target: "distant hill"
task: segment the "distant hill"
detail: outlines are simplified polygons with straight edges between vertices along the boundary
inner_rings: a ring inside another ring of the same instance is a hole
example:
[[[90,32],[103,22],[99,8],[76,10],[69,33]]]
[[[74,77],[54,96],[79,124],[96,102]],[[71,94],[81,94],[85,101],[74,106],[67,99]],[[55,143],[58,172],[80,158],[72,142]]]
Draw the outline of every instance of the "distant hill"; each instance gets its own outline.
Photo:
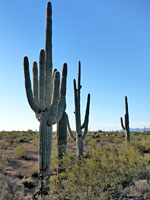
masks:
[[[133,132],[139,132],[150,131],[150,128],[130,128],[130,131]],[[119,132],[122,131],[124,130],[119,130]]]

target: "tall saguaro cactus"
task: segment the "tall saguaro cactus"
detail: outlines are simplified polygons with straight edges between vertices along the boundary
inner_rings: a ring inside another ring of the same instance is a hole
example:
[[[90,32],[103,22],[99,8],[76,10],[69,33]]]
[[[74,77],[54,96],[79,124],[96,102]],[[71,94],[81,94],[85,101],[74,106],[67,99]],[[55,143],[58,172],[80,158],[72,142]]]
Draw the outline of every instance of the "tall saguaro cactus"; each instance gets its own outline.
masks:
[[[52,125],[60,121],[62,117],[63,113],[66,103],[65,94],[66,96],[66,86],[67,68],[67,64],[64,64],[62,72],[61,88],[60,85],[60,75],[58,71],[54,70],[52,77],[52,18],[51,20],[52,12],[51,4],[52,3],[48,2],[47,7],[47,13],[46,34],[46,38],[45,51],[43,50],[40,51],[39,66],[39,79],[38,76],[38,70],[36,61],[33,64],[33,91],[32,93],[31,84],[29,70],[29,66],[28,57],[24,57],[24,67],[25,85],[26,93],[29,104],[31,108],[35,113],[40,123],[39,131],[40,135],[39,140],[39,171],[41,180],[48,179],[50,175],[50,160],[52,140]],[[61,92],[61,96],[59,95]]]
[[[122,116],[120,119],[121,121],[121,125],[124,131],[125,131],[125,135],[126,141],[130,142],[130,135],[129,124],[129,120],[128,105],[127,96],[125,96],[125,110],[124,123],[123,122]]]
[[[73,140],[76,140],[77,148],[77,154],[78,158],[81,158],[83,155],[83,140],[86,136],[88,131],[89,115],[90,103],[90,94],[88,94],[87,101],[87,103],[85,117],[83,124],[81,126],[81,121],[80,104],[80,92],[82,87],[81,84],[81,64],[79,60],[78,67],[78,85],[76,85],[76,81],[75,79],[73,80],[74,88],[74,94],[75,110],[75,114],[76,132],[76,139],[71,132],[70,126],[68,120],[68,128],[71,136]],[[83,132],[82,130],[83,128]]]

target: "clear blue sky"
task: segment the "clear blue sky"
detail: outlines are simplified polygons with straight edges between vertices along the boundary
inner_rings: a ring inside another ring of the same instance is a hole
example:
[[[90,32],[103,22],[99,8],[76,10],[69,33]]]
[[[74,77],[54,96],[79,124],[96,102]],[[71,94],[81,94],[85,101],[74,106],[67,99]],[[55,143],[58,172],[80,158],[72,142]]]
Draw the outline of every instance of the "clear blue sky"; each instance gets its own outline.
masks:
[[[75,129],[74,114],[73,78],[77,78],[77,73],[78,61],[81,60],[82,74],[82,91],[81,96],[82,120],[84,116],[87,96],[89,92],[91,95],[91,100],[89,130],[96,130],[100,129],[105,130],[120,129],[120,116],[124,116],[124,95],[128,96],[130,120],[130,127],[150,127],[150,23],[150,0],[74,0],[52,0],[53,18],[53,67],[61,71],[63,63],[67,61],[68,67],[67,94],[67,112],[69,116],[72,129]],[[31,75],[32,80],[32,63],[34,60],[38,61],[40,49],[44,48],[45,44],[46,0],[15,0],[11,1],[0,1],[0,89],[1,93],[0,102],[0,130],[17,130],[38,129],[38,124],[33,112],[30,108],[26,98],[24,86],[23,59],[25,55],[29,56]]]

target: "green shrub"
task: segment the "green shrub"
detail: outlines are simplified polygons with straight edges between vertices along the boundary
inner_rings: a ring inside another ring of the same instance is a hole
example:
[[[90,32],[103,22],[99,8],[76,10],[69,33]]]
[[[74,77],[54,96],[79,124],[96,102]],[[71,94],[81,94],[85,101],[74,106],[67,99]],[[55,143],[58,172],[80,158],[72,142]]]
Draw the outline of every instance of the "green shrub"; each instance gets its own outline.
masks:
[[[128,187],[134,184],[134,183],[139,177],[144,178],[146,174],[147,170],[144,158],[141,155],[138,151],[128,145],[125,149],[119,150],[113,146],[101,148],[99,147],[92,148],[89,153],[88,158],[83,158],[79,160],[71,153],[68,155],[64,156],[63,162],[65,170],[66,171],[56,176],[51,177],[51,194],[57,194],[62,197],[63,195],[67,195],[71,198],[79,196],[79,199],[91,199],[96,200],[118,199],[126,189]]]
[[[25,146],[26,145],[19,145],[15,147],[14,152],[14,153],[17,158],[21,158],[22,159],[27,158],[27,150]]]
[[[8,163],[8,156],[6,154],[2,153],[0,155],[0,171],[2,171],[7,167]]]

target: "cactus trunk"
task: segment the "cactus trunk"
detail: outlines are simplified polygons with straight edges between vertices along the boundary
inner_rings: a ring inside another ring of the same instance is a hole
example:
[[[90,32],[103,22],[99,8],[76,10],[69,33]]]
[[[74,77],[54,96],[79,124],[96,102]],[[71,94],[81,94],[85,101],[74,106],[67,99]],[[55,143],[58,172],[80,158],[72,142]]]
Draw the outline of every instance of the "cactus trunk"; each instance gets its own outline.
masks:
[[[57,124],[57,139],[58,155],[58,159],[62,159],[63,155],[66,154],[67,137],[67,116],[65,112],[64,112],[62,117],[60,121]]]
[[[57,124],[57,131],[56,129],[57,135],[57,140],[58,156],[58,174],[64,171],[65,170],[63,166],[63,161],[62,159],[65,154],[66,154],[67,140],[67,115],[65,111],[64,110],[63,115],[61,119]]]
[[[81,134],[81,136],[77,135],[77,157],[80,159],[83,155],[83,139]]]
[[[48,136],[47,119],[46,113],[42,112],[44,113],[41,113],[40,120],[40,125],[39,132],[40,136],[39,153],[39,165],[40,175],[42,179],[48,175],[48,162],[47,157],[49,153],[47,151],[48,149],[46,137]]]

